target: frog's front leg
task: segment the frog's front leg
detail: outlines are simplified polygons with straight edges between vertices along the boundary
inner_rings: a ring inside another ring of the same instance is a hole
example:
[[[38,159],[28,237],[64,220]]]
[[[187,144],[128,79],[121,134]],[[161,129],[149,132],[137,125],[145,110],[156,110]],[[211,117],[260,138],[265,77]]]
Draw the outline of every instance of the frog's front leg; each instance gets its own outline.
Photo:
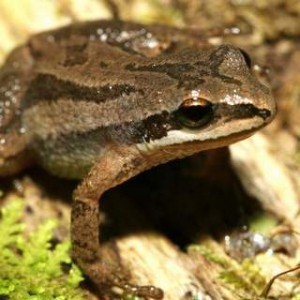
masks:
[[[159,299],[163,299],[163,293],[161,289],[150,286],[138,286],[129,284],[117,276],[118,270],[117,260],[114,260],[112,265],[111,259],[107,260],[101,255],[99,238],[100,234],[99,205],[99,200],[102,194],[107,190],[123,182],[144,170],[146,165],[145,159],[135,148],[128,148],[124,149],[111,149],[105,153],[92,168],[88,175],[84,179],[74,193],[74,200],[72,210],[71,230],[72,242],[72,255],[74,259],[92,281],[99,287],[117,286],[124,290],[124,294],[128,293],[144,297]]]

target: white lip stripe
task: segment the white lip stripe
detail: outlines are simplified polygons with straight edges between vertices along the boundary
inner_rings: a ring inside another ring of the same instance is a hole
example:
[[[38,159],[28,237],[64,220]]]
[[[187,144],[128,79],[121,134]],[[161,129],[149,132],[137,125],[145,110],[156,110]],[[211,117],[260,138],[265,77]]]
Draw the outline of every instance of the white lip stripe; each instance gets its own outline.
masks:
[[[234,134],[242,133],[246,131],[254,131],[259,128],[264,123],[259,117],[256,122],[254,118],[244,122],[243,122],[237,127],[231,123],[226,126],[225,124],[216,128],[206,128],[206,130],[194,131],[186,129],[178,130],[170,130],[166,136],[156,140],[152,140],[149,142],[145,142],[137,144],[137,147],[140,151],[145,153],[153,151],[157,149],[172,145],[176,145],[183,144],[188,142],[197,141],[203,142],[211,140],[216,140]]]

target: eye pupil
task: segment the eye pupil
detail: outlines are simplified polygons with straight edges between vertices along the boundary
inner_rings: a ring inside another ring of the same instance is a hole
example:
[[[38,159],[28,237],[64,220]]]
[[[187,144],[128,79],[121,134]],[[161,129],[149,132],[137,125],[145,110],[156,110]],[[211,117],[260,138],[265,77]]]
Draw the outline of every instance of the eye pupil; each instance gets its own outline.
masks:
[[[206,100],[201,99],[201,101],[187,100],[180,106],[176,112],[176,117],[179,123],[185,127],[192,129],[197,129],[202,127],[208,123],[212,118],[213,114],[213,108],[211,103]]]

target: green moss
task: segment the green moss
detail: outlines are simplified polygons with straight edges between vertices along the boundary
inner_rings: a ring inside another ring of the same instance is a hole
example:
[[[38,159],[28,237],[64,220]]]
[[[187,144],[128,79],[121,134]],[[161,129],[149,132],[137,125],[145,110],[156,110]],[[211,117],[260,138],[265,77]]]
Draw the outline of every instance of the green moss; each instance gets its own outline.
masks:
[[[1,209],[0,232],[1,237],[0,242],[0,297],[6,297],[11,300],[27,299],[36,300],[45,300],[49,299],[66,300],[77,300],[84,299],[84,295],[77,287],[82,280],[82,276],[79,270],[76,266],[71,264],[71,260],[69,254],[70,242],[68,241],[53,246],[50,241],[53,237],[53,229],[57,226],[56,221],[50,220],[40,225],[38,229],[27,237],[24,235],[25,225],[19,221],[21,217],[24,205],[22,200],[16,199],[11,201],[9,205]],[[64,264],[71,267],[68,272],[64,272],[61,265]]]
[[[269,285],[276,278],[274,277],[268,283],[264,276],[263,276],[259,267],[255,262],[255,260],[249,259],[244,259],[240,264],[213,248],[208,245],[190,245],[187,250],[197,252],[210,262],[218,265],[221,269],[219,272],[219,278],[226,286],[226,288],[231,289],[236,295],[236,299],[247,300],[287,299],[296,300],[300,300],[300,295],[298,294],[291,296],[290,294],[286,296],[270,296],[270,290],[266,294],[265,292]],[[298,270],[296,266],[295,268],[288,271],[291,272]]]
[[[253,215],[248,219],[249,227],[249,231],[254,232],[260,233],[266,235],[268,235],[271,230],[278,224],[278,221],[274,216],[266,214],[267,213],[258,213],[254,215]]]
[[[232,288],[240,295],[240,299],[258,299],[261,292],[266,284],[266,279],[261,275],[259,267],[250,259],[246,259],[240,264],[235,263],[226,256],[219,253],[212,249],[208,246],[202,245],[190,245],[189,250],[198,252],[208,260],[220,266],[222,269],[219,274],[219,278],[227,285]]]

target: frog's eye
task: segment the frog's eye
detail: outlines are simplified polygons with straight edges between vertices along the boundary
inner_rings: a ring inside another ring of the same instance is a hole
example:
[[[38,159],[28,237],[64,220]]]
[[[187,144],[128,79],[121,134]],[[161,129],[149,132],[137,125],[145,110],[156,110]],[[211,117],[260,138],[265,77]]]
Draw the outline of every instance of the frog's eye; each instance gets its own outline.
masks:
[[[252,67],[252,61],[248,53],[245,51],[241,49],[239,49],[245,61],[248,68],[251,69]]]
[[[178,122],[183,126],[192,129],[197,129],[204,126],[212,119],[213,115],[213,107],[212,103],[206,100],[201,98],[195,99],[188,99],[183,102],[180,106],[175,113],[175,116]]]

